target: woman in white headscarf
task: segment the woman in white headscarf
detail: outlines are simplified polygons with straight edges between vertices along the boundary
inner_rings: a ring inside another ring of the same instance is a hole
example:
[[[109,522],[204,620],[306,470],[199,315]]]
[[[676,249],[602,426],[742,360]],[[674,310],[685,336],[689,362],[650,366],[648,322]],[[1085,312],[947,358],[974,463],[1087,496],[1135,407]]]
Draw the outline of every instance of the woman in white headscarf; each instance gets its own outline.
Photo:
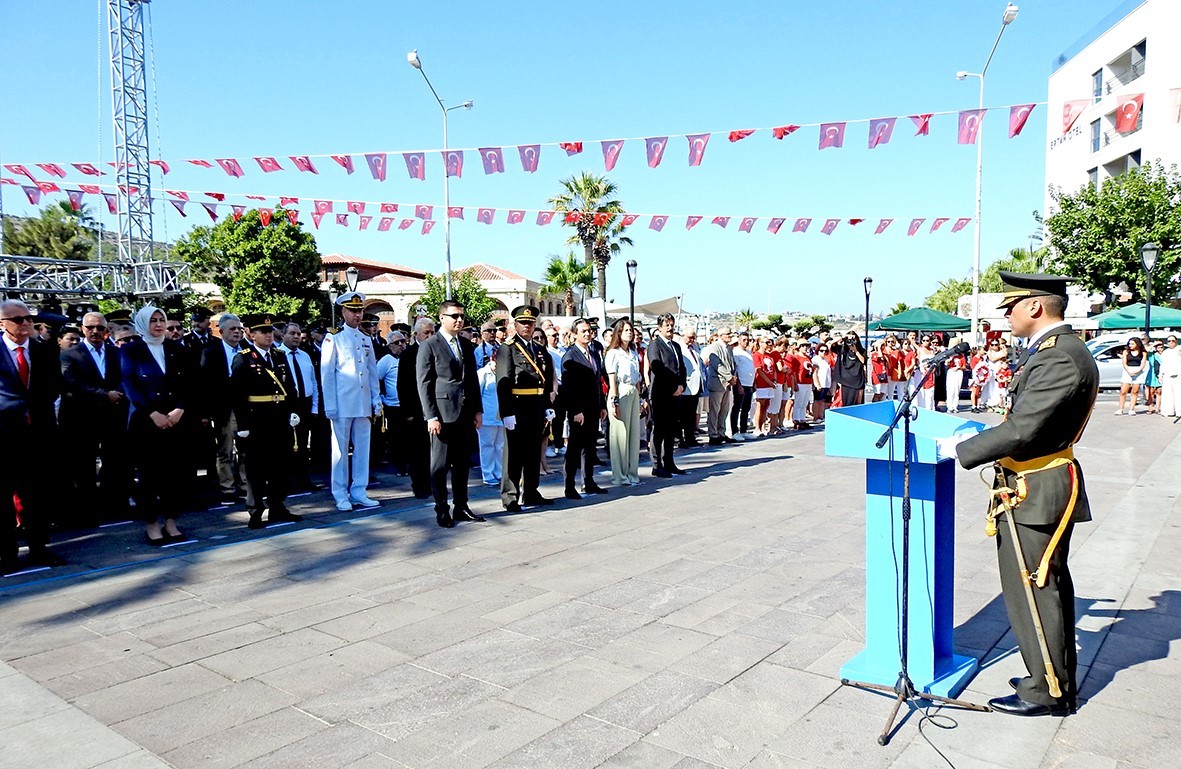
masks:
[[[188,370],[188,358],[182,345],[166,337],[166,316],[162,310],[150,305],[138,310],[133,320],[139,338],[120,348],[124,390],[130,403],[128,432],[130,458],[135,468],[138,481],[135,493],[136,507],[146,525],[148,543],[155,546],[184,539],[175,522],[187,493],[189,477],[187,465],[183,458],[187,455],[185,411],[191,374]]]

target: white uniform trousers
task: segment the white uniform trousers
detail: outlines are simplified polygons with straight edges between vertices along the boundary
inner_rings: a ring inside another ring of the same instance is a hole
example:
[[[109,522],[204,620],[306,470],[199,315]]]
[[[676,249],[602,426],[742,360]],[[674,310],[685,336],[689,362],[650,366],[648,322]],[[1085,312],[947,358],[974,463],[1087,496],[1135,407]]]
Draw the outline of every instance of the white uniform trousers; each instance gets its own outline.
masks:
[[[369,470],[371,423],[368,417],[340,418],[330,420],[333,437],[331,452],[331,489],[334,499],[338,505],[348,503],[351,498],[359,500],[365,498],[369,477]],[[350,442],[353,448],[351,467],[352,481],[349,485],[350,470],[349,452]]]
[[[955,413],[959,411],[960,397],[960,391],[962,387],[965,373],[963,369],[948,369],[946,376],[946,402],[948,412]]]
[[[808,407],[812,402],[813,399],[812,384],[804,384],[797,387],[794,395],[792,411],[792,421],[802,423],[808,421]]]
[[[502,459],[506,440],[505,429],[502,425],[482,425],[478,431],[481,473],[485,484],[500,483],[502,479]]]

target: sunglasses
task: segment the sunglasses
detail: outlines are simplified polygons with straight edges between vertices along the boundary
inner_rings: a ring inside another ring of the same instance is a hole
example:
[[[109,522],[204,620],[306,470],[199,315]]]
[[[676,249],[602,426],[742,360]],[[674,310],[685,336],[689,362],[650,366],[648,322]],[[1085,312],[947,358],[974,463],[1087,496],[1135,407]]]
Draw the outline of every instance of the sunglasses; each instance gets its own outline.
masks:
[[[3,318],[2,320],[10,321],[18,325],[26,323],[33,323],[35,319],[35,316],[29,315],[23,316],[15,316]]]
[[[464,313],[451,313],[449,314],[442,314],[441,317],[445,317],[458,320],[458,319],[462,319],[466,317]]]
[[[87,330],[94,331],[100,331],[107,330],[108,327],[105,325],[87,325],[82,328]]]

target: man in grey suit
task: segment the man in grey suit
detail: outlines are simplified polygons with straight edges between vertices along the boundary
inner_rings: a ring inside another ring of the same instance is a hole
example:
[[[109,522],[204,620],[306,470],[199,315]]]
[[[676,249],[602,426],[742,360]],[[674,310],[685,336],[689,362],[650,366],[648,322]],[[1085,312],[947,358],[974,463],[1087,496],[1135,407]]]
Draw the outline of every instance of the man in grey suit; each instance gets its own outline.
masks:
[[[452,300],[446,300],[440,306],[440,331],[421,343],[417,354],[416,371],[418,391],[430,440],[430,470],[437,522],[440,527],[451,528],[458,521],[484,521],[468,508],[468,476],[476,432],[482,423],[482,403],[472,342],[460,336],[465,320],[464,306]],[[453,512],[448,508],[447,475],[451,473]]]
[[[733,388],[737,381],[733,352],[730,343],[732,333],[730,328],[724,327],[718,331],[718,338],[703,350],[707,368],[706,387],[708,394],[708,432],[710,445],[737,442],[726,435],[725,428],[726,417],[730,410]]]

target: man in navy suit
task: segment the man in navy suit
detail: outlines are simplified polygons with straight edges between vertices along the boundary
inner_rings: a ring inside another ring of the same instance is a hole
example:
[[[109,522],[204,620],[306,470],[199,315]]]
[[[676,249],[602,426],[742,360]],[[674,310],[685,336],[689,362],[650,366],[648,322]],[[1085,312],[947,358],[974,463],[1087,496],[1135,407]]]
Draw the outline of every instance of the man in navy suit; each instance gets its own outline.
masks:
[[[686,370],[682,350],[672,338],[676,319],[670,314],[663,314],[657,320],[658,333],[647,348],[647,362],[650,381],[650,400],[653,437],[650,451],[654,464],[653,476],[669,477],[685,472],[674,464],[673,448],[678,428],[678,412],[677,403],[686,386]]]
[[[569,436],[565,461],[565,497],[572,499],[581,499],[575,485],[575,477],[581,463],[583,471],[583,489],[585,493],[601,494],[606,492],[593,479],[594,456],[599,422],[606,417],[606,402],[601,386],[602,362],[592,347],[592,327],[588,320],[580,318],[571,324],[575,343],[563,354],[560,393],[568,414]]]
[[[19,499],[29,552],[28,563],[40,566],[57,566],[66,562],[48,550],[48,522],[44,508],[44,497],[50,483],[40,469],[45,463],[33,458],[55,456],[56,420],[53,406],[60,390],[61,371],[57,346],[31,339],[34,319],[27,305],[17,300],[5,300],[0,303],[0,324],[3,343],[0,348],[0,431],[9,457],[0,464],[0,573],[9,574],[19,570],[14,498]]]
[[[200,362],[202,406],[200,416],[212,426],[216,447],[216,468],[220,494],[223,502],[233,502],[246,496],[245,472],[236,453],[235,436],[238,428],[232,405],[231,393],[229,385],[232,361],[242,347],[244,330],[241,319],[236,315],[225,312],[218,321],[221,340],[209,345],[202,350]]]
[[[81,468],[74,478],[77,497],[74,513],[86,521],[126,513],[130,486],[130,477],[126,458],[127,400],[123,393],[119,351],[108,339],[108,323],[101,313],[89,312],[83,316],[82,325],[85,341],[61,352],[62,391],[59,421],[64,442],[81,460]],[[96,474],[96,461],[101,457],[101,473]]]
[[[437,521],[440,526],[451,529],[457,521],[484,521],[468,508],[468,475],[477,431],[482,423],[482,403],[472,342],[460,336],[465,320],[464,306],[452,300],[446,300],[440,306],[440,331],[421,343],[417,354],[416,369],[419,396],[430,441],[430,469]],[[447,473],[451,473],[453,513],[448,508]]]

